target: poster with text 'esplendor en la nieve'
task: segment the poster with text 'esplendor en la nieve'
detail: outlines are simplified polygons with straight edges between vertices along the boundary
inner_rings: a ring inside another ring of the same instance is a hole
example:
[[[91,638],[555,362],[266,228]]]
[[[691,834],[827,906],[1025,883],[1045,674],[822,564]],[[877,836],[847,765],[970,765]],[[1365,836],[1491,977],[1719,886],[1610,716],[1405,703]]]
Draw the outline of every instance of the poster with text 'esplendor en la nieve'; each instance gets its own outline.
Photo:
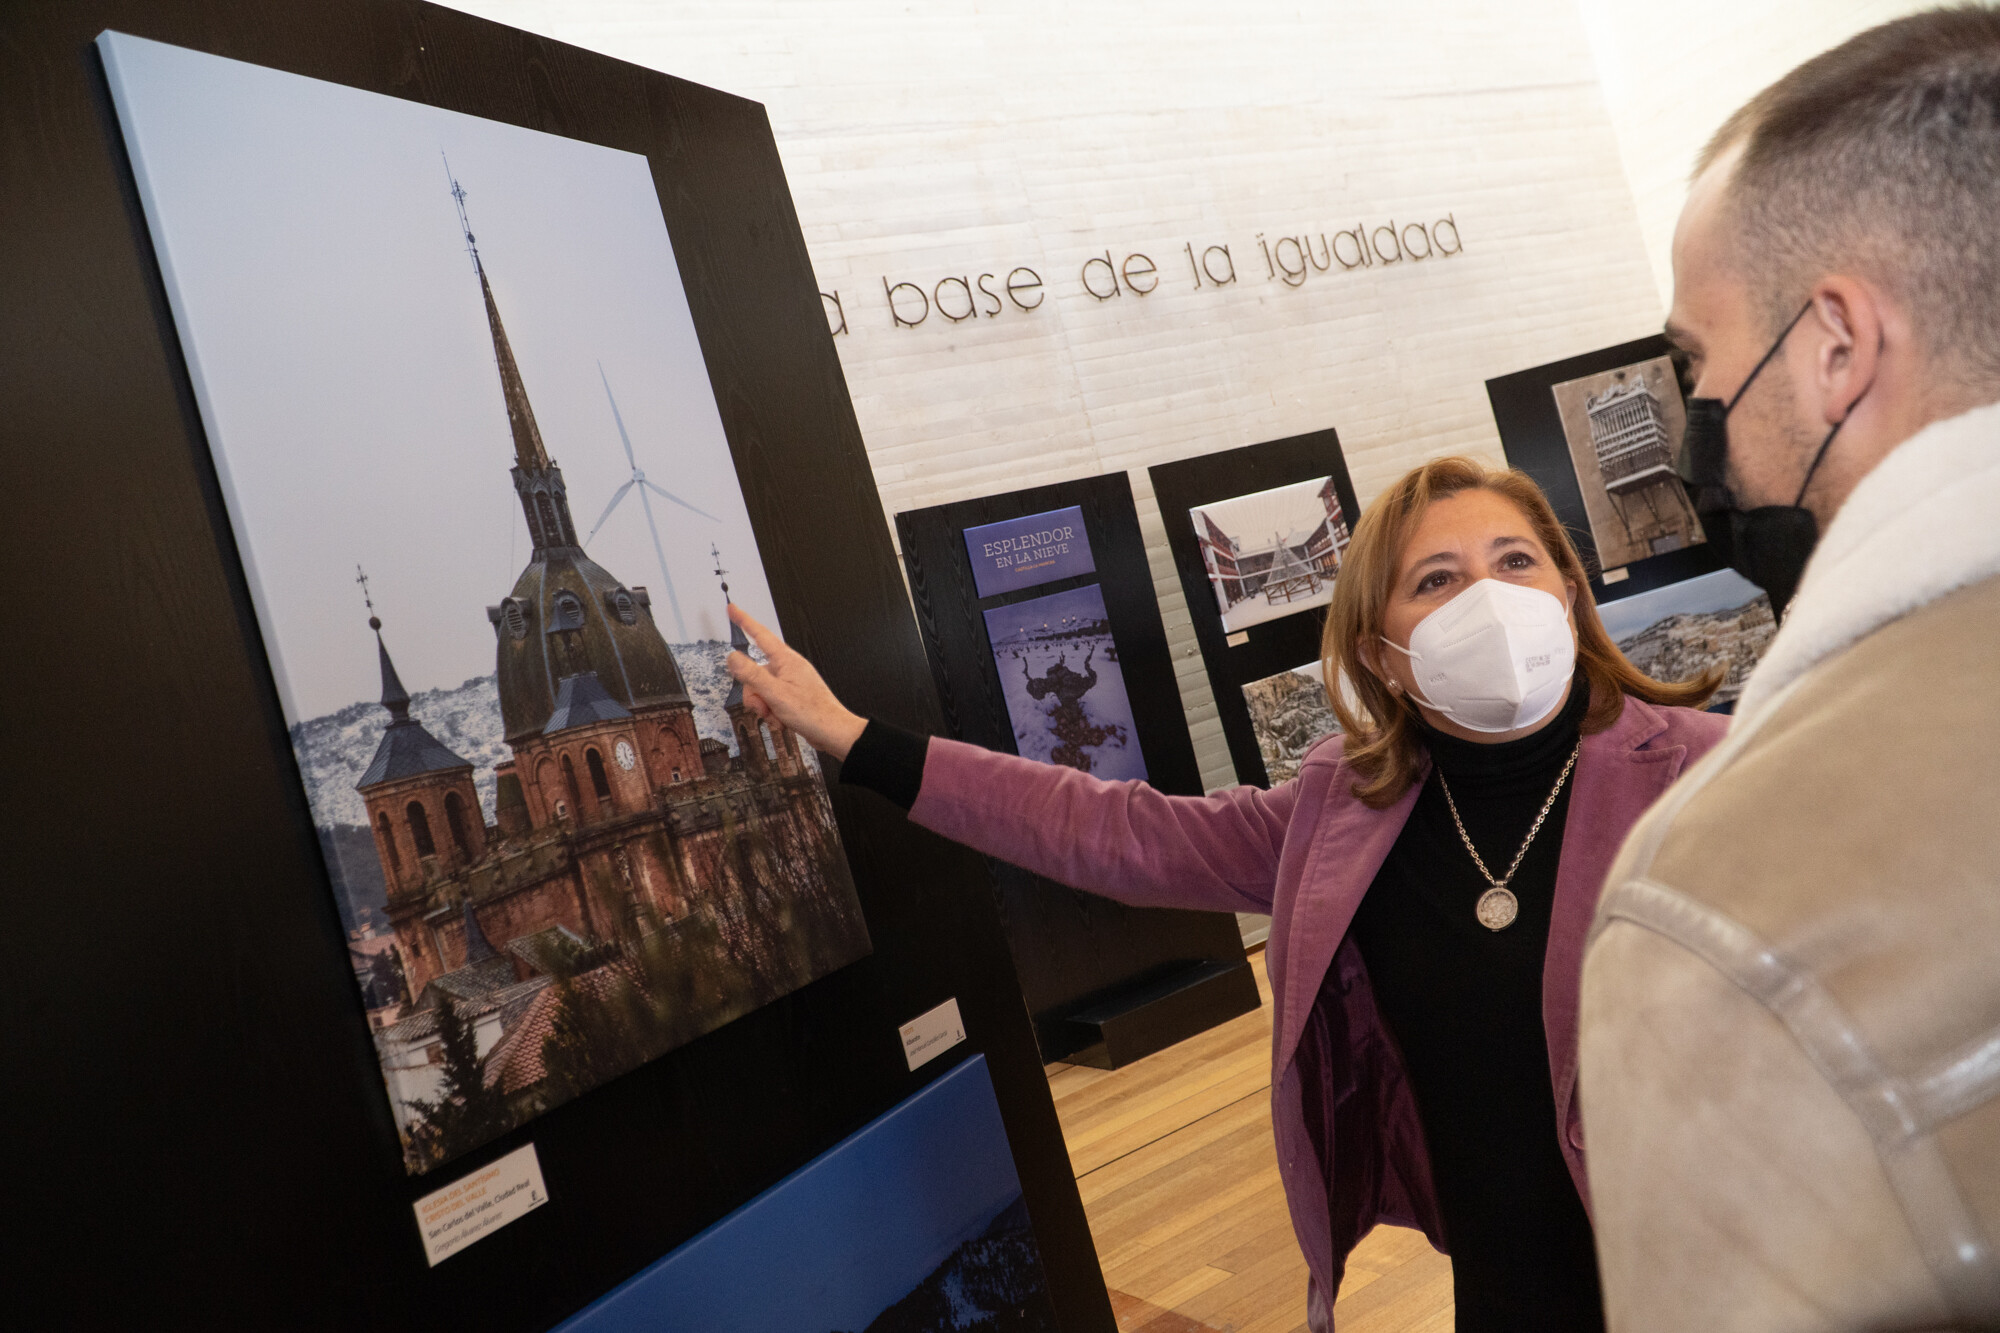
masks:
[[[1080,505],[968,528],[963,534],[974,575],[976,595],[982,599],[1095,572],[1095,565]]]
[[[871,947],[814,755],[796,737],[756,717],[726,674],[729,600],[774,623],[769,590],[645,157],[109,32],[99,43],[380,1059],[407,1170],[423,1172],[866,954]]]

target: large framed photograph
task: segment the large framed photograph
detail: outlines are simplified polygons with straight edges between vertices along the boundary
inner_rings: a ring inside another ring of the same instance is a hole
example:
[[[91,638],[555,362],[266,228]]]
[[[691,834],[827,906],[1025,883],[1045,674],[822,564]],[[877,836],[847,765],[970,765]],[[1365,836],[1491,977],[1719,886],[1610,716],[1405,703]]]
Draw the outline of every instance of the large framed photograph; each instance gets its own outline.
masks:
[[[600,1084],[863,957],[871,946],[815,757],[794,735],[752,713],[726,673],[728,600],[776,616],[647,159],[642,156],[115,33],[100,45],[312,813],[328,862],[408,1171],[427,1172]]]
[[[1238,781],[1268,787],[1295,775],[1298,756],[1332,719],[1323,701],[1309,723],[1298,706],[1309,701],[1297,672],[1318,672],[1324,618],[1359,510],[1336,431],[1327,429],[1154,466],[1148,471]]]
[[[1660,356],[1555,384],[1552,388],[1598,558],[1604,569],[1621,568],[1647,558],[1688,548],[1706,540],[1700,521],[1675,468],[1675,458],[1686,425],[1686,412],[1671,358]]]

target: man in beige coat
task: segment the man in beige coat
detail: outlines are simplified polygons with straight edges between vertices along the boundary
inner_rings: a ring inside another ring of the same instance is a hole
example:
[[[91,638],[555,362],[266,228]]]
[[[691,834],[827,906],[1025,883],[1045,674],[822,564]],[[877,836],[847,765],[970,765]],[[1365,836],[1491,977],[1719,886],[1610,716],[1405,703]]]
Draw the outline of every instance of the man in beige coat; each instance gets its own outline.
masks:
[[[2000,14],[1983,8],[1924,13],[1865,33],[1794,71],[1733,117],[1704,156],[1675,240],[1676,297],[1668,331],[1693,355],[1697,396],[1720,400],[1711,428],[1733,502],[1766,570],[1767,587],[1783,584],[1787,535],[1812,557],[1771,649],[1744,692],[1730,735],[1638,824],[1608,878],[1582,975],[1581,1090],[1598,1246],[1612,1330],[2000,1329]]]

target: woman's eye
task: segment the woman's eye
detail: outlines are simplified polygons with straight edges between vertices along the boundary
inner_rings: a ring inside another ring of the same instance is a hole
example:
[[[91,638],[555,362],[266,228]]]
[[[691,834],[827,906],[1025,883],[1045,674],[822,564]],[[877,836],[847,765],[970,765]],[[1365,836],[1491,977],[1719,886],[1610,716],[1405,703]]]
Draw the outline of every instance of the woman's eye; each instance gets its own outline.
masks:
[[[1505,557],[1503,563],[1505,568],[1516,570],[1526,569],[1533,566],[1533,559],[1525,552],[1513,552]]]
[[[1449,580],[1448,574],[1443,571],[1438,571],[1426,576],[1419,584],[1417,591],[1421,593],[1435,590],[1444,587]]]

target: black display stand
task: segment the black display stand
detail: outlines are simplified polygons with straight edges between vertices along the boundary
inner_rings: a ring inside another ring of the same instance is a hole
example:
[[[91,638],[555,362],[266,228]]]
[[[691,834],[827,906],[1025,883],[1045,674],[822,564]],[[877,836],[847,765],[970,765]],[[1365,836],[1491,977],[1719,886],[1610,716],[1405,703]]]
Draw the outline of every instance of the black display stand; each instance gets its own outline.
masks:
[[[940,724],[879,504],[764,109],[761,105],[431,5],[402,0],[54,0],[0,17],[0,407],[14,543],[37,572],[0,750],[15,780],[5,811],[6,971],[18,998],[4,1065],[11,1237],[0,1258],[8,1326],[34,1329],[143,1327],[526,1331],[549,1328],[973,1054],[988,1060],[1062,1328],[1110,1333],[1115,1324],[982,862],[865,793],[835,789],[834,804],[875,949],[871,956],[563,1106],[425,1178],[406,1176],[366,1020],[93,38],[106,28],[631,151],[648,157],[775,600],[789,634],[856,708],[916,729]],[[551,1202],[429,1269],[411,1210],[412,1200],[532,1140]],[[951,996],[959,1000],[968,1041],[912,1073],[896,1028]]]
[[[1724,568],[1726,563],[1713,540],[1626,564],[1627,577],[1606,585],[1553,391],[1555,385],[1673,353],[1676,349],[1661,335],[1655,335],[1485,381],[1488,395],[1508,463],[1531,476],[1542,488],[1590,572],[1590,591],[1599,604],[1652,590]]]
[[[1151,786],[1172,794],[1201,796],[1203,784],[1188,731],[1127,476],[1117,473],[902,513],[896,520],[924,643],[944,706],[946,735],[994,749],[1015,752],[1014,735],[981,611],[1093,583],[1100,584]],[[998,902],[1044,1058],[1115,1068],[1259,1006],[1259,999],[1234,916],[1220,913],[1134,908],[1062,886],[1005,863],[995,863]],[[964,529],[1073,506],[1081,508],[1096,571],[982,599],[977,595]]]
[[[1329,429],[1160,465],[1148,469],[1236,774],[1241,783],[1269,787],[1268,773],[1241,687],[1319,659],[1325,610],[1323,606],[1253,626],[1232,636],[1225,628],[1189,511],[1202,505],[1331,475],[1350,530],[1360,513],[1335,430]]]

